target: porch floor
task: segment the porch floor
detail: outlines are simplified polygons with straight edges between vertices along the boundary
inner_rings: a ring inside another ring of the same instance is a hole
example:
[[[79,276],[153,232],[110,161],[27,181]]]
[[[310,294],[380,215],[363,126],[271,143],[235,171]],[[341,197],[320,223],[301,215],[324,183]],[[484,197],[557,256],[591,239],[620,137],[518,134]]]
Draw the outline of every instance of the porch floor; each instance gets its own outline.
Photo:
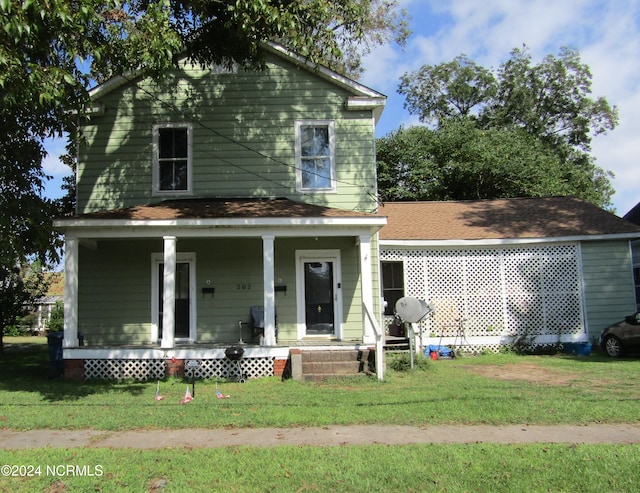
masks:
[[[350,347],[370,346],[373,344],[366,344],[361,341],[343,341],[327,339],[309,339],[309,340],[277,342],[275,346],[264,346],[254,342],[241,342],[237,341],[221,342],[195,342],[181,343],[177,342],[173,348],[165,349],[158,344],[96,344],[84,345],[77,348],[69,348],[72,349],[134,349],[165,350],[169,351],[174,350],[197,349],[225,349],[232,346],[240,346],[244,348],[260,348],[264,349],[273,348],[285,348],[308,347],[320,346]]]

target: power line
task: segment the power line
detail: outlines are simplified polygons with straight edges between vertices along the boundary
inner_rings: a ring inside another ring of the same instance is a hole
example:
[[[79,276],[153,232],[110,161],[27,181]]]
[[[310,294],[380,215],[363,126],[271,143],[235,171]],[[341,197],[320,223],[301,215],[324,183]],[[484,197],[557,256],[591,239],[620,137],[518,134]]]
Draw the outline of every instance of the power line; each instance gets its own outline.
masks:
[[[286,162],[264,153],[250,146],[220,132],[199,120],[192,119],[189,114],[172,103],[161,99],[158,96],[126,76],[121,76],[128,82],[136,87],[155,101],[169,109],[181,115],[184,119],[188,119],[195,122],[199,127],[239,147],[277,164],[292,170],[296,173],[303,170],[297,166]],[[303,192],[299,192],[292,187],[259,173],[252,171],[208,151],[208,148],[204,148],[204,153],[230,166],[287,190],[305,194]],[[361,189],[380,206],[381,202],[377,195],[371,192],[371,187],[364,186],[357,183],[350,182],[335,178],[330,179],[337,184],[347,185]],[[312,174],[321,177],[326,178],[326,176],[309,170],[304,170],[305,173]]]

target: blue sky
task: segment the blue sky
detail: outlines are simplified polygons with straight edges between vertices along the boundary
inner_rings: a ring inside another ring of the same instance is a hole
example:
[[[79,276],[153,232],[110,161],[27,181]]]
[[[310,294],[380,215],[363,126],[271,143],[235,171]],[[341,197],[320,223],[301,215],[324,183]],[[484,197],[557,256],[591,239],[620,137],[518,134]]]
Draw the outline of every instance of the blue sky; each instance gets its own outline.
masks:
[[[394,46],[380,47],[365,60],[366,72],[361,82],[387,95],[387,105],[376,131],[378,138],[401,126],[407,126],[420,123],[403,109],[404,98],[396,93],[400,76],[425,64],[431,65],[449,61],[462,52],[484,67],[496,68],[507,59],[512,50],[525,44],[536,63],[549,53],[557,55],[563,45],[579,50],[582,60],[591,68],[593,97],[603,96],[619,109],[620,123],[613,132],[593,138],[592,150],[599,166],[615,173],[613,202],[618,215],[623,215],[640,201],[640,0],[398,0],[412,17],[411,26],[413,33],[404,50]]]
[[[508,57],[513,48],[526,44],[536,63],[549,53],[558,54],[560,47],[566,46],[579,50],[583,61],[591,68],[593,97],[603,96],[619,108],[620,122],[615,131],[596,137],[592,142],[592,150],[599,166],[614,173],[613,186],[616,191],[613,201],[618,215],[623,215],[640,201],[640,91],[640,0],[411,0],[398,0],[410,13],[413,33],[404,49],[390,45],[378,48],[365,61],[366,71],[361,82],[388,96],[387,105],[375,133],[379,138],[402,126],[420,123],[403,109],[404,98],[396,93],[400,76],[423,65],[447,62],[463,52],[481,66],[496,68]],[[70,172],[57,158],[64,150],[64,141],[48,142],[49,155],[44,162],[45,172],[54,176],[45,193],[52,197],[59,196],[60,178]]]

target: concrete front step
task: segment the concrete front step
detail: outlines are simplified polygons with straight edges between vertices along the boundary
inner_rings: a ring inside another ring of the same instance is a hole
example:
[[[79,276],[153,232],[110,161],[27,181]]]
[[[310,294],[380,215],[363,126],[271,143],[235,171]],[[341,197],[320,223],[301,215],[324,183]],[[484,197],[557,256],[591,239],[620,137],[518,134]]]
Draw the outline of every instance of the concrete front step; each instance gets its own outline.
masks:
[[[291,349],[291,360],[292,378],[303,381],[316,381],[337,376],[360,375],[369,374],[375,371],[375,350],[371,349],[353,350],[317,350]]]
[[[302,350],[302,363],[311,362],[347,362],[360,361],[364,358],[368,357],[369,349],[359,350]]]
[[[341,375],[356,374],[364,371],[364,364],[358,361],[338,361],[316,362],[302,362],[302,369],[303,375],[310,374],[322,374]]]
[[[302,380],[306,382],[321,382],[329,379],[336,378],[345,377],[352,378],[352,377],[356,378],[365,377],[369,375],[368,373],[352,373],[347,375],[327,374],[321,373],[319,374],[304,374]]]

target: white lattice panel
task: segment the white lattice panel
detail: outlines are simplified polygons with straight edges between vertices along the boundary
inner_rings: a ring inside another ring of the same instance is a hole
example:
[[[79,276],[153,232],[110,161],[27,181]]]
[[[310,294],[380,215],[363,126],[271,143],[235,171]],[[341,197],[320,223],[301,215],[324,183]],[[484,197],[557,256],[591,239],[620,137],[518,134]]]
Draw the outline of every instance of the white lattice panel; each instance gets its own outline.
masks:
[[[411,252],[413,256],[408,259],[404,264],[405,266],[405,285],[412,293],[416,293],[414,296],[423,300],[425,296],[425,287],[423,282],[421,282],[425,275],[424,271],[425,265],[420,252]]]
[[[165,361],[160,359],[145,360],[127,359],[87,359],[84,363],[84,379],[115,380],[128,380],[141,381],[162,379],[166,377]],[[199,366],[191,369],[185,364],[185,376],[207,379],[216,378],[231,378],[239,376],[239,370],[235,363],[223,357],[223,359],[208,359],[198,360]],[[275,358],[270,357],[262,358],[242,358],[239,362],[242,374],[248,378],[255,378],[274,375],[274,366]]]
[[[526,292],[521,292],[523,293],[510,295],[506,301],[506,309],[505,313],[506,319],[506,326],[513,335],[523,335],[529,333],[531,329],[545,326],[544,308],[543,299],[540,295]]]
[[[538,293],[541,291],[543,278],[542,273],[542,259],[532,251],[519,248],[504,251],[504,271],[505,287],[508,293]]]
[[[431,297],[442,298],[440,297],[455,298],[460,298],[464,296],[466,290],[465,273],[464,265],[462,256],[458,253],[454,252],[433,252],[433,255],[425,256],[426,266],[425,265],[426,278],[423,282],[428,292]],[[424,282],[436,279],[438,283]]]
[[[144,381],[152,379],[161,379],[165,378],[165,365],[164,360],[107,359],[89,359],[84,362],[84,379],[117,380],[124,380],[131,379],[137,381]]]
[[[194,377],[203,379],[228,378],[238,377],[240,373],[248,378],[255,378],[274,375],[274,364],[275,358],[271,357],[263,357],[261,358],[242,358],[237,363],[231,361],[226,358],[222,359],[212,359],[192,360],[198,362],[198,366],[193,367],[189,367],[188,360],[185,365],[185,375],[190,378]],[[239,363],[240,369],[238,367]]]
[[[583,311],[581,289],[578,244],[539,245],[493,248],[465,248],[441,250],[381,250],[381,259],[385,261],[403,261],[405,269],[405,295],[431,301],[435,307],[435,313],[425,318],[420,324],[421,333],[439,337],[452,337],[458,335],[462,326],[466,337],[494,335],[557,335],[578,334],[583,332]]]
[[[568,257],[565,255],[554,258],[548,258],[544,259],[543,268],[544,275],[543,288],[547,293],[558,293],[575,292],[579,287],[576,276],[566,275],[577,271],[577,259]]]
[[[581,328],[579,304],[579,293],[559,293],[552,296],[548,295],[546,299],[547,326],[550,334],[573,334],[579,332]]]

